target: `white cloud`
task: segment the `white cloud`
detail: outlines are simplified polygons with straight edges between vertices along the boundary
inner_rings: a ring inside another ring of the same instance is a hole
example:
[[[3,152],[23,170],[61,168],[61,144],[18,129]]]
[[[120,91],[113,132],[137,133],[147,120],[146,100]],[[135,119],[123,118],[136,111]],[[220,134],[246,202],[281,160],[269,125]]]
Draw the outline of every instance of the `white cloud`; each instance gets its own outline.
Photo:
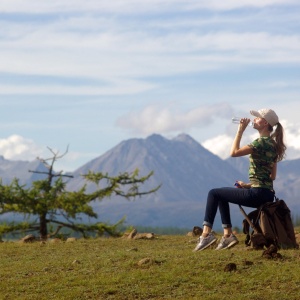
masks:
[[[214,105],[203,105],[185,112],[180,111],[175,105],[168,107],[164,107],[157,105],[156,106],[152,105],[146,107],[140,111],[132,112],[122,117],[117,120],[117,126],[127,129],[137,134],[147,135],[153,133],[167,133],[179,131],[188,131],[193,128],[209,126],[216,117],[231,118],[233,110],[227,103],[219,103]]]
[[[64,95],[76,93],[90,95],[134,94],[156,88],[155,84],[146,79],[150,77],[155,78],[189,74],[212,70],[254,65],[300,63],[300,35],[296,32],[287,32],[283,34],[257,30],[253,30],[247,25],[243,31],[238,28],[243,22],[240,15],[231,17],[240,21],[233,26],[220,26],[208,31],[202,29],[201,25],[165,29],[164,24],[181,22],[181,19],[169,17],[169,9],[176,11],[207,8],[226,9],[254,6],[260,7],[280,4],[297,3],[293,1],[266,0],[228,1],[191,1],[174,0],[170,1],[150,0],[139,1],[135,0],[105,1],[73,1],[71,6],[66,0],[46,2],[34,0],[30,2],[13,0],[0,2],[0,11],[27,13],[53,13],[52,17],[43,21],[28,18],[20,22],[18,18],[6,18],[0,22],[2,30],[0,41],[0,54],[2,58],[0,65],[0,73],[76,78],[100,82],[96,88],[92,83],[75,87],[62,86],[53,83],[45,85],[36,83],[25,86],[20,83],[0,86],[0,94],[43,94],[47,93]],[[158,18],[150,14],[150,26],[138,13],[136,18],[122,17],[119,13],[135,13],[141,10],[146,15],[159,9],[160,13]],[[205,20],[209,20],[213,28],[215,17],[205,16]],[[161,18],[165,8],[168,13],[167,18]],[[158,21],[161,27],[154,29],[153,25]],[[55,14],[65,12],[63,17]],[[200,19],[192,16],[191,21]],[[217,24],[222,17],[218,16]],[[114,12],[113,16],[106,12]]]
[[[241,1],[237,0],[228,0],[224,1],[214,0],[207,1],[204,0],[200,1],[195,1],[190,4],[193,8],[207,8],[217,10],[229,10],[242,8],[249,7],[253,7],[262,8],[268,6],[281,5],[294,4],[298,4],[297,0],[286,0],[288,1],[282,0],[245,0]]]
[[[285,141],[287,148],[286,159],[296,159],[300,158],[300,124],[296,124],[285,121],[287,120],[282,120],[281,123],[284,128],[285,137]]]
[[[40,146],[36,145],[34,141],[15,134],[16,135],[12,135],[5,139],[0,139],[0,155],[5,156],[3,157],[7,159],[18,160],[33,160],[40,155],[43,151]]]
[[[159,54],[173,54],[173,64],[177,59],[176,54],[183,55],[189,53],[198,58],[203,57],[211,62],[219,63],[225,60],[235,61],[241,59],[246,60],[256,58],[258,62],[277,60],[299,60],[297,53],[300,48],[300,42],[299,35],[280,34],[274,35],[267,32],[253,32],[249,31],[239,32],[232,28],[220,28],[211,32],[203,33],[200,27],[197,31],[197,26],[190,30],[182,32],[179,27],[175,32],[171,30],[159,34],[138,19],[130,20],[116,18],[81,15],[81,17],[74,17],[70,16],[63,19],[60,18],[41,23],[29,22],[18,23],[13,20],[1,21],[2,34],[0,41],[1,51],[5,56],[11,54],[13,58],[26,50],[31,52],[24,53],[15,64],[13,59],[8,61],[16,66],[24,59],[32,57],[37,59],[35,66],[45,65],[54,70],[65,60],[75,62],[80,65],[93,61],[98,68],[98,61],[102,64],[109,56],[117,59],[120,54],[122,59],[126,55],[133,54],[131,61],[138,54],[148,55],[147,59],[154,58],[149,65],[150,67]],[[243,53],[222,53],[223,59],[216,53],[211,51],[231,51],[246,51],[247,55]],[[296,51],[289,58],[285,57],[286,52]],[[54,55],[58,59],[56,63],[50,59]],[[261,52],[258,58],[256,53],[251,54],[254,50]],[[58,70],[64,69],[67,65],[63,64]],[[267,50],[272,50],[272,53],[263,53]],[[196,53],[200,51],[207,51],[207,53]],[[168,57],[160,57],[161,61]],[[69,65],[69,73],[73,72]],[[123,63],[121,67],[129,66]],[[123,60],[119,59],[117,65]],[[101,67],[98,71],[105,69]],[[61,55],[66,51],[65,56]],[[34,61],[30,61],[31,66]],[[203,63],[204,59],[199,61]],[[106,72],[111,69],[107,68]],[[2,66],[6,65],[2,62]]]
[[[40,95],[83,95],[87,96],[100,95],[125,95],[129,94],[131,95],[147,91],[155,88],[157,85],[145,82],[136,80],[118,80],[112,80],[110,84],[104,84],[99,86],[79,85],[54,84],[50,85],[41,85],[43,84],[30,85],[18,84],[17,86],[9,84],[4,85],[0,84],[0,94],[4,95],[8,95],[12,94],[17,95],[33,95],[31,94]],[[112,87],[112,83],[114,86]]]
[[[288,81],[280,80],[282,81],[278,81],[265,83],[266,86],[272,89],[291,89],[298,88],[300,85],[300,81],[296,80],[292,80]]]
[[[233,139],[229,136],[225,134],[223,134],[210,139],[205,141],[206,142],[201,143],[203,147],[204,147],[211,152],[216,155],[223,159],[225,159],[229,157],[229,154]]]
[[[171,11],[177,9],[184,11],[185,10],[205,9],[218,10],[229,10],[247,7],[256,7],[260,8],[268,6],[294,4],[298,4],[298,0],[246,0],[242,1],[236,0],[226,0],[228,1],[212,0],[209,1],[203,0],[194,1],[196,0],[145,0],[141,1],[137,0],[116,0],[112,1],[100,0],[73,0],[71,4],[69,0],[58,0],[46,1],[32,0],[28,1],[18,0],[2,0],[0,4],[0,11],[7,13],[9,12],[28,13],[32,14],[39,13],[62,13],[67,11],[78,12],[94,11],[95,12],[110,12],[122,14],[134,14],[144,12],[158,12]]]

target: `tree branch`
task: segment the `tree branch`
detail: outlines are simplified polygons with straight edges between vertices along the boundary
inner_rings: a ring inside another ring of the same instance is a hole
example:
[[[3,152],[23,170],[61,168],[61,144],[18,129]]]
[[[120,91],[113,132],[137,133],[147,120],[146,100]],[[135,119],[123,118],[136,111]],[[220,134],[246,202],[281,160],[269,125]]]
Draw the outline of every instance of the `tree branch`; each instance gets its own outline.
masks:
[[[63,177],[74,178],[74,176],[72,175],[65,174],[61,174],[62,171],[56,174],[52,174],[53,177]],[[36,171],[30,170],[29,171],[29,172],[39,174],[49,175],[49,172]]]

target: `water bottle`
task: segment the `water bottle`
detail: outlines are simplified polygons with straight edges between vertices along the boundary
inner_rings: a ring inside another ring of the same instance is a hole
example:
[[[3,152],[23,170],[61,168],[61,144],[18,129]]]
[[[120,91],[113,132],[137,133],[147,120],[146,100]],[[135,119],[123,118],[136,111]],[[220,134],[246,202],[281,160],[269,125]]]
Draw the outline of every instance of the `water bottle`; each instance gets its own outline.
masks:
[[[239,124],[240,124],[240,122],[241,118],[239,117],[233,117],[232,119],[232,123]],[[248,125],[249,126],[253,127],[254,123],[250,121]]]

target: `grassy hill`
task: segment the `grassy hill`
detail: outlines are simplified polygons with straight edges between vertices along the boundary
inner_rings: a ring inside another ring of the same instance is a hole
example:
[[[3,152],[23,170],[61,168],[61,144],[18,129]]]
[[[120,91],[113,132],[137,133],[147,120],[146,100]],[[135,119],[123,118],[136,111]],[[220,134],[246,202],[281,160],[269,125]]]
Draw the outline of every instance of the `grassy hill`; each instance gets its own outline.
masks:
[[[80,239],[72,243],[62,242],[54,242],[23,244],[16,242],[5,242],[0,244],[0,299],[128,299],[252,299],[268,300],[277,299],[299,299],[300,291],[300,250],[280,250],[283,259],[267,259],[262,256],[262,251],[246,250],[243,242],[245,235],[238,235],[240,242],[235,248],[229,250],[217,251],[210,249],[200,252],[191,252],[195,246],[195,238],[181,235],[162,235],[150,240],[130,240],[126,238],[99,238],[86,240]],[[226,266],[230,263],[236,264],[236,270],[231,272],[225,271]]]

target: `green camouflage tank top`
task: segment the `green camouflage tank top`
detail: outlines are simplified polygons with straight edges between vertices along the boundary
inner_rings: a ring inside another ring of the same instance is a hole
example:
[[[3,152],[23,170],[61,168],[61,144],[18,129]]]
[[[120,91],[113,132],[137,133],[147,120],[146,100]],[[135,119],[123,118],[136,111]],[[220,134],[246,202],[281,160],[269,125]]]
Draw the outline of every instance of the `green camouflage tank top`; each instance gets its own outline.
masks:
[[[253,143],[247,145],[253,149],[253,153],[249,157],[250,161],[249,172],[249,179],[251,183],[251,187],[257,187],[264,188],[273,189],[273,181],[270,176],[273,166],[276,161],[276,152],[274,142],[272,138],[268,137],[261,137],[251,142]]]

